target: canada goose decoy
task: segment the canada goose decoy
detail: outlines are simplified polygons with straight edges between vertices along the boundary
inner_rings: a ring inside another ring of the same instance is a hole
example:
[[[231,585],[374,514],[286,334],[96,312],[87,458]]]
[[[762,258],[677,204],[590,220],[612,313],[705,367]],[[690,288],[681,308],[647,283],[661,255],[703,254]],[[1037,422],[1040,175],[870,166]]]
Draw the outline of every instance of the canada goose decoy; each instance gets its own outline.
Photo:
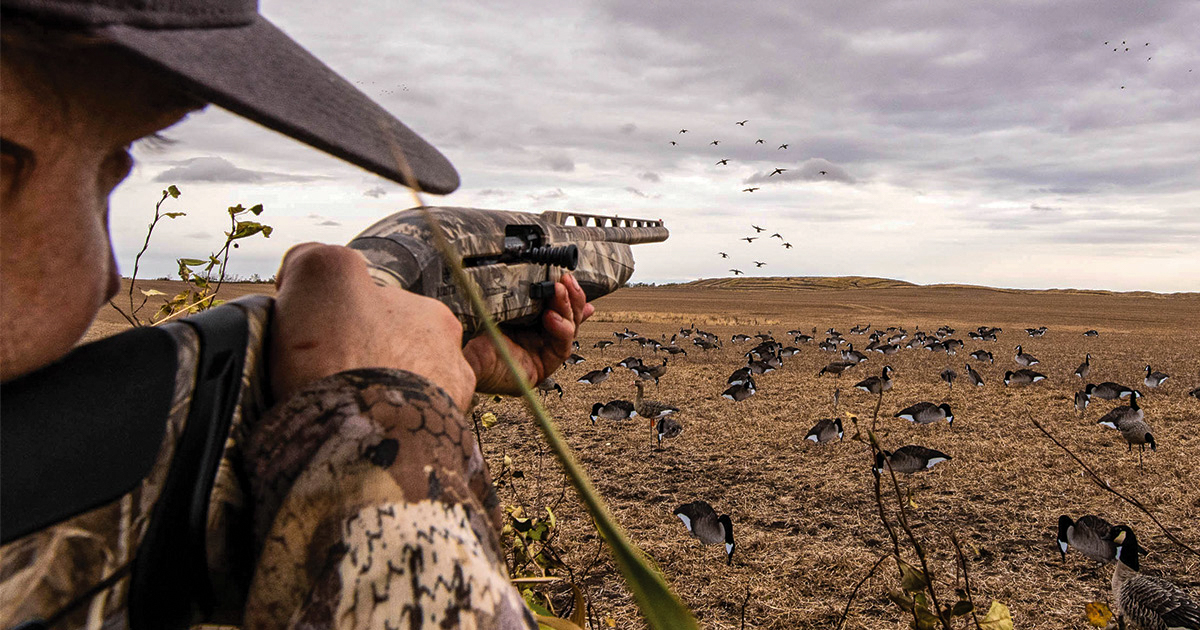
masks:
[[[637,357],[629,356],[617,363],[620,367],[632,370],[642,365],[642,360]]]
[[[1090,396],[1084,391],[1075,392],[1074,399],[1074,405],[1076,410],[1080,412],[1081,416],[1085,413],[1087,407],[1090,402]]]
[[[839,361],[833,361],[820,370],[817,375],[818,377],[828,373],[840,378],[841,373],[857,365],[855,362]]]
[[[733,372],[726,382],[729,386],[743,384],[749,381],[751,377],[751,371],[749,367],[743,367]]]
[[[653,379],[657,387],[661,377],[667,372],[667,359],[663,358],[661,365],[645,366],[640,366],[633,369],[643,381]]]
[[[872,394],[880,394],[892,388],[892,380],[891,376],[893,369],[889,366],[884,366],[881,376],[873,376],[862,380],[854,386],[857,389]]]
[[[728,514],[718,516],[712,506],[700,499],[691,503],[681,505],[672,512],[681,520],[692,536],[698,538],[703,545],[724,543],[727,557],[727,564],[731,564],[732,556],[736,546],[733,535],[731,519]]]
[[[982,378],[969,364],[965,364],[967,372],[967,377],[969,382],[978,387],[981,387],[985,384]]]
[[[954,381],[957,377],[957,372],[950,368],[946,368],[940,373],[940,377],[943,381],[948,383],[951,391],[952,391]]]
[[[1040,363],[1040,361],[1030,354],[1023,352],[1022,347],[1019,345],[1015,347],[1016,353],[1014,357],[1015,362],[1021,366],[1028,367]]]
[[[814,425],[806,435],[805,439],[818,444],[823,444],[834,439],[842,439],[844,434],[842,422],[840,418],[834,418],[830,419],[823,419]]]
[[[1014,386],[1019,387],[1029,385],[1046,379],[1046,376],[1033,370],[1023,368],[1016,371],[1007,371],[1004,376],[1004,382],[1006,386]]]
[[[1084,391],[1090,396],[1107,400],[1114,400],[1130,396],[1134,390],[1113,382],[1103,382],[1099,384],[1087,384]]]
[[[1089,330],[1083,333],[1083,336],[1088,337],[1095,337],[1099,336],[1099,332],[1093,329],[1089,329]]]
[[[1152,451],[1156,451],[1156,442],[1152,434],[1150,426],[1144,420],[1140,408],[1136,408],[1136,400],[1139,394],[1135,391],[1130,407],[1124,409],[1133,409],[1133,415],[1128,415],[1129,411],[1123,412],[1124,416],[1114,423],[1110,421],[1101,422],[1106,426],[1118,429],[1127,443],[1130,453],[1134,444],[1139,445],[1139,467],[1143,462],[1144,449],[1147,444],[1151,446]],[[1110,414],[1122,409],[1119,408]]]
[[[573,365],[584,362],[586,359],[580,355],[575,353],[573,353],[563,362],[568,365]]]
[[[894,417],[904,419],[917,424],[933,424],[945,418],[951,427],[953,425],[954,417],[949,405],[945,403],[939,405],[923,401],[908,407],[895,414]]]
[[[683,428],[681,423],[673,417],[668,415],[658,418],[655,424],[655,430],[657,437],[658,444],[661,448],[662,440],[676,437],[681,434]]]
[[[722,393],[722,397],[737,402],[743,401],[756,393],[756,389],[753,380],[749,380],[748,382],[731,386]]]
[[[560,398],[563,396],[563,389],[553,378],[548,377],[536,384],[536,388],[542,393],[543,399],[550,391],[557,391]]]
[[[939,463],[951,460],[951,456],[936,450],[916,445],[907,445],[893,452],[884,451],[877,453],[874,469],[877,473],[882,473],[885,467],[897,473],[910,474],[930,469]]]
[[[607,380],[612,371],[612,369],[609,365],[600,370],[594,370],[587,373],[576,381],[580,383],[591,384],[598,384]]]
[[[1090,353],[1085,355],[1085,361],[1079,365],[1073,374],[1081,379],[1086,379],[1090,372]]]
[[[1127,525],[1117,525],[1110,530],[1109,537],[1116,546],[1115,556],[1116,562],[1112,579],[1112,599],[1119,624],[1122,628],[1124,622],[1131,622],[1141,630],[1200,630],[1200,604],[1182,588],[1166,579],[1139,574],[1139,547],[1136,535]]]
[[[656,420],[672,414],[678,412],[680,408],[658,401],[643,399],[644,385],[641,381],[633,383],[637,390],[635,402],[635,408],[638,414],[643,417],[652,420]]]
[[[857,364],[865,361],[869,358],[864,353],[854,350],[853,344],[848,344],[848,348],[841,353],[844,361]]]
[[[1150,365],[1146,365],[1144,383],[1149,388],[1156,388],[1160,386],[1170,378],[1169,375],[1160,371],[1152,371]]]
[[[593,425],[600,418],[617,421],[624,420],[628,420],[638,415],[633,402],[622,400],[614,400],[607,403],[595,403],[592,408],[590,418]]]
[[[971,358],[975,359],[979,361],[985,361],[990,364],[994,363],[993,356],[991,352],[984,350],[977,350],[970,354]]]
[[[1064,562],[1068,546],[1073,547],[1083,555],[1102,564],[1112,563],[1116,556],[1116,546],[1109,537],[1112,525],[1102,518],[1092,515],[1085,515],[1074,521],[1067,515],[1060,515],[1058,522],[1058,544]]]
[[[1144,420],[1144,412],[1140,407],[1138,403],[1140,393],[1135,390],[1131,395],[1131,400],[1129,405],[1119,406],[1111,410],[1099,419],[1097,423],[1114,429],[1121,429],[1124,423]]]

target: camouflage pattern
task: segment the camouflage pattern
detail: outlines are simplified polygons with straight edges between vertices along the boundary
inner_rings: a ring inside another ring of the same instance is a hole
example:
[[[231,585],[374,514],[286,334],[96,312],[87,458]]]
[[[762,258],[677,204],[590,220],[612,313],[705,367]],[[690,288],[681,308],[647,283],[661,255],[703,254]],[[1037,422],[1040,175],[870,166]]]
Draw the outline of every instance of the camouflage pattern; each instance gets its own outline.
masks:
[[[290,400],[268,411],[269,393],[262,353],[273,300],[252,295],[219,308],[242,308],[248,316],[247,354],[239,398],[210,500],[206,546],[209,575],[218,605],[206,621],[260,628],[324,627],[371,628],[430,627],[537,628],[533,618],[507,577],[499,542],[499,504],[473,433],[446,393],[418,376],[394,370],[362,370],[335,375],[307,387]],[[186,322],[163,325],[176,341],[179,368],[164,440],[151,473],[140,486],[118,500],[6,544],[0,551],[0,627],[9,628],[32,618],[47,618],[106,578],[117,575],[139,551],[188,418],[199,355],[199,338]],[[54,628],[126,628],[130,578],[125,574],[62,619]]]
[[[572,272],[590,301],[620,288],[634,272],[634,261],[629,245],[665,241],[670,234],[661,221],[558,212],[532,213],[452,207],[429,207],[431,212],[464,262],[468,276],[480,292],[491,314],[498,322],[519,323],[529,321],[543,311],[542,300],[531,296],[531,284],[544,281],[557,281],[565,270],[558,266],[506,259],[505,236],[516,227],[538,232],[541,246],[576,245],[579,253],[578,267]],[[347,245],[364,253],[371,266],[371,274],[380,285],[399,286],[444,302],[463,324],[468,335],[482,328],[468,300],[460,293],[434,244],[424,213],[419,209],[409,209],[392,215],[371,226]]]

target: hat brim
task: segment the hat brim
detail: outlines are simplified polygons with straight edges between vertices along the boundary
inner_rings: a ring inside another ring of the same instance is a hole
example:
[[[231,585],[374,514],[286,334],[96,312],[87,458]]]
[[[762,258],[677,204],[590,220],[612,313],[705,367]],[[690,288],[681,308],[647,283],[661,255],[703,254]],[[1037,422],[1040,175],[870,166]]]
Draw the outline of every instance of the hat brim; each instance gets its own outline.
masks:
[[[458,174],[444,155],[260,15],[246,26],[203,29],[145,29],[122,25],[102,26],[97,33],[168,71],[186,83],[189,92],[202,99],[401,184],[408,185],[393,152],[393,144],[401,150],[422,191],[439,194],[451,193],[459,184]]]

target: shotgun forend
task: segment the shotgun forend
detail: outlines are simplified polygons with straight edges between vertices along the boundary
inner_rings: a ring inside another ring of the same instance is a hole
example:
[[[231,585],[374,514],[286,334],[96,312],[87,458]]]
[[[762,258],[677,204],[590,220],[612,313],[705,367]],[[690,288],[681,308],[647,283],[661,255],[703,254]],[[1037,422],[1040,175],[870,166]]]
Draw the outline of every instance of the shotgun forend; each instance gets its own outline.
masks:
[[[553,285],[567,269],[572,272],[590,300],[603,296],[622,286],[634,272],[634,261],[629,245],[665,241],[670,234],[661,220],[634,219],[554,211],[538,214],[522,212],[450,207],[428,208],[461,258],[466,271],[498,323],[528,323],[542,312],[544,298],[553,295]],[[408,209],[392,215],[371,226],[347,245],[362,252],[368,260],[373,278],[381,285],[398,286],[445,302],[463,324],[468,335],[482,328],[466,297],[460,294],[440,253],[435,248],[424,214],[418,209]]]

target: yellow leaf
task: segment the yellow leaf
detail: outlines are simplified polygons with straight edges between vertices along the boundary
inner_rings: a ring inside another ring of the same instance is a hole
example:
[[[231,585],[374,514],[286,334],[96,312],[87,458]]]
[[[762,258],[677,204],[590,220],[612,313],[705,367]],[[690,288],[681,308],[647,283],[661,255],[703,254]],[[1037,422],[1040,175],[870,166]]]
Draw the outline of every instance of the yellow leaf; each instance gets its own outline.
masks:
[[[616,628],[616,621],[612,616],[604,618],[604,622],[606,626]]]
[[[1085,611],[1089,624],[1095,627],[1103,628],[1107,627],[1113,615],[1107,604],[1100,602],[1089,602],[1086,606]]]
[[[486,412],[480,417],[480,421],[482,425],[485,429],[488,429],[495,425],[497,421],[497,418],[495,414],[491,412]]]
[[[586,604],[584,597],[582,593],[576,584],[572,583],[573,606],[573,610],[570,617],[570,621],[581,628],[586,627],[586,620],[585,616]]]
[[[989,610],[986,616],[979,620],[979,626],[981,630],[1014,630],[1014,624],[1008,607],[997,601],[993,601]]]
[[[165,295],[165,293],[155,289],[150,289],[146,290],[139,290],[143,295],[147,297],[160,296]]]

